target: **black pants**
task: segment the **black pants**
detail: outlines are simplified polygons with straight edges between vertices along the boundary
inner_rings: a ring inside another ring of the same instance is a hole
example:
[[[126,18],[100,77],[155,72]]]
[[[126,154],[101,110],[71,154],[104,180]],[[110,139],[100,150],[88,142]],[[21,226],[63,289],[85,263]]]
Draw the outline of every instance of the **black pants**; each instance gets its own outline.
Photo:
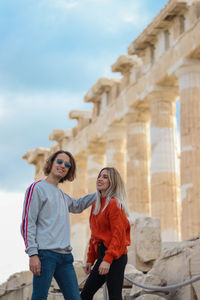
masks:
[[[105,254],[106,247],[101,242],[98,247],[98,258],[87,280],[81,293],[81,296],[82,300],[92,300],[94,295],[101,286],[106,282],[107,284],[108,292],[109,296],[109,300],[122,300],[122,291],[125,267],[127,263],[127,254],[122,255],[119,259],[113,261],[110,267],[109,273],[105,275],[99,275],[99,271],[98,270],[101,263]]]

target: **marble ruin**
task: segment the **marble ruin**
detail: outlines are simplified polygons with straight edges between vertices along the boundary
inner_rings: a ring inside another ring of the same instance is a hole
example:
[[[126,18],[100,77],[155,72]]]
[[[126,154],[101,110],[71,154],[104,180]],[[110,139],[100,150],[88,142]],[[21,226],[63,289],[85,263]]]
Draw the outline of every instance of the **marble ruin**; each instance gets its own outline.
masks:
[[[62,149],[72,152],[76,159],[78,172],[76,180],[71,183],[65,183],[60,187],[69,194],[76,197],[95,191],[95,181],[100,169],[105,166],[114,166],[119,170],[126,184],[131,219],[138,227],[142,226],[137,218],[145,218],[159,219],[161,230],[161,236],[157,233],[153,233],[155,250],[149,252],[146,258],[145,250],[138,252],[133,240],[129,253],[129,261],[141,272],[149,272],[155,268],[155,259],[160,280],[164,278],[160,274],[159,264],[162,260],[161,252],[161,239],[163,244],[179,242],[176,250],[166,250],[168,254],[162,254],[166,257],[172,251],[174,259],[174,263],[178,263],[177,254],[183,252],[187,259],[196,245],[194,241],[199,235],[200,227],[200,89],[200,0],[170,0],[152,21],[134,41],[130,43],[127,54],[121,55],[111,67],[113,72],[121,73],[120,79],[101,78],[90,88],[84,97],[84,101],[92,103],[93,107],[92,111],[73,111],[69,112],[69,118],[77,120],[77,125],[70,129],[56,129],[50,134],[49,139],[56,142],[50,149],[39,148],[27,152],[23,157],[30,164],[35,165],[35,180],[42,179],[44,162],[50,153]],[[82,214],[71,217],[72,231],[72,243],[75,259],[83,260],[89,234],[87,225],[88,219],[88,210]],[[185,272],[179,271],[182,277],[178,277],[170,271],[176,272],[174,266],[165,269],[168,275],[164,277],[168,284],[187,278],[191,272],[191,265],[195,270],[195,264],[191,264]],[[176,100],[180,100],[180,154],[178,147],[178,138],[176,111]],[[186,298],[175,299],[193,299],[190,287]],[[199,283],[196,283],[196,297],[200,298],[198,288]],[[138,242],[141,246],[142,238],[138,234]],[[148,299],[141,294],[138,299]],[[180,264],[185,260],[181,255]]]
[[[135,282],[148,287],[157,287],[162,288],[184,282],[199,275],[200,265],[200,239],[180,242],[161,242],[160,222],[158,218],[146,217],[139,217],[136,220],[132,229],[133,243],[129,248],[128,257],[128,263],[125,272],[125,276]],[[200,280],[180,288],[176,288],[169,291],[151,291],[137,286],[129,282],[125,277],[123,289],[123,300],[162,300],[166,299],[175,300],[200,300]],[[29,270],[24,272],[18,273],[11,276],[4,284],[0,285],[0,300],[30,300],[32,291],[32,274]],[[64,299],[60,292],[59,288],[54,279],[53,280],[49,292],[48,300],[59,300]],[[74,265],[78,278],[80,284],[86,277],[83,268],[83,263],[77,260]],[[94,300],[105,300],[102,288],[94,295]],[[79,285],[81,289],[83,284]]]
[[[162,238],[165,242],[192,238],[198,235],[200,226],[200,205],[198,199],[200,195],[200,166],[198,162],[200,158],[199,146],[200,122],[200,107],[198,101],[200,94],[200,19],[200,1],[189,1],[170,0],[144,31],[128,46],[128,55],[121,55],[111,67],[113,72],[121,73],[121,79],[100,78],[88,91],[84,97],[84,101],[93,103],[93,111],[73,111],[69,112],[69,119],[77,119],[77,125],[71,129],[56,129],[50,134],[49,139],[57,143],[50,149],[38,148],[23,155],[27,162],[35,165],[35,180],[43,177],[43,165],[48,154],[58,149],[65,149],[71,151],[76,158],[78,167],[77,178],[72,184],[64,184],[62,188],[75,197],[95,191],[95,183],[98,172],[104,165],[117,167],[126,184],[129,208],[132,216],[147,215],[160,218],[161,224]],[[178,149],[178,144],[176,110],[176,102],[180,97],[180,155]],[[75,227],[83,232],[83,225],[87,217],[86,213],[81,217],[76,217],[72,222]]]

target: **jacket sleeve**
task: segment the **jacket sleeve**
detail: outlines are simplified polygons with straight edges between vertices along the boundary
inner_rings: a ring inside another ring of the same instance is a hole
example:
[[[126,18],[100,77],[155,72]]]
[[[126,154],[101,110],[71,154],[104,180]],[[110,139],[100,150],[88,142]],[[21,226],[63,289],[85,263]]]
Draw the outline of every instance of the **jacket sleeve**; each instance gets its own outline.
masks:
[[[109,204],[110,207],[108,216],[111,230],[111,236],[112,234],[111,240],[108,246],[103,259],[105,261],[112,263],[113,259],[118,259],[124,252],[126,248],[126,246],[130,244],[130,225],[128,220],[124,219],[124,213],[115,200]],[[127,236],[128,234],[128,238],[127,240]]]
[[[23,237],[25,245],[25,250],[28,255],[31,256],[35,254],[38,254],[38,245],[36,239],[36,224],[41,205],[41,201],[40,197],[39,192],[36,186],[35,187],[36,183],[33,183],[27,190],[25,194],[25,195],[22,218],[21,229],[21,233]]]
[[[85,209],[89,207],[96,199],[96,193],[92,193],[94,194],[89,194],[85,196],[78,199],[76,199],[65,194],[67,196],[68,206],[69,212],[76,213],[80,213]]]

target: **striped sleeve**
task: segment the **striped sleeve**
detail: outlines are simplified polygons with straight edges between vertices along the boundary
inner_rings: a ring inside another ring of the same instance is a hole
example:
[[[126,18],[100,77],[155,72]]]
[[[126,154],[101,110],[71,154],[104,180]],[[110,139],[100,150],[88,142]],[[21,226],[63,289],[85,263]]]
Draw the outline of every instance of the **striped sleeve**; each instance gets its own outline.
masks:
[[[36,221],[39,213],[40,203],[40,199],[37,187],[35,186],[41,181],[37,181],[32,184],[31,185],[27,190],[25,196],[24,202],[22,219],[21,228],[21,233],[23,237],[25,245],[25,250],[28,254],[30,256],[38,253],[36,238]]]

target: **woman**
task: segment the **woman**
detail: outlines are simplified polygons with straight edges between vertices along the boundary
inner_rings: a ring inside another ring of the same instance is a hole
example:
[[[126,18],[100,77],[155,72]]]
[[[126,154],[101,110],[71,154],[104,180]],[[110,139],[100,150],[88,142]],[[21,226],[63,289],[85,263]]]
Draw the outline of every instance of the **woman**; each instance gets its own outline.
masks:
[[[125,267],[127,263],[127,246],[130,245],[130,224],[127,218],[128,213],[125,201],[126,196],[123,182],[119,173],[115,168],[106,167],[101,170],[97,179],[97,199],[93,204],[90,216],[90,221],[91,235],[87,257],[87,261],[85,269],[86,274],[90,274],[83,289],[81,294],[82,300],[91,300],[97,291],[105,282],[107,283],[109,298],[111,300],[122,300],[122,291]],[[96,262],[93,268],[92,267],[95,261]]]

